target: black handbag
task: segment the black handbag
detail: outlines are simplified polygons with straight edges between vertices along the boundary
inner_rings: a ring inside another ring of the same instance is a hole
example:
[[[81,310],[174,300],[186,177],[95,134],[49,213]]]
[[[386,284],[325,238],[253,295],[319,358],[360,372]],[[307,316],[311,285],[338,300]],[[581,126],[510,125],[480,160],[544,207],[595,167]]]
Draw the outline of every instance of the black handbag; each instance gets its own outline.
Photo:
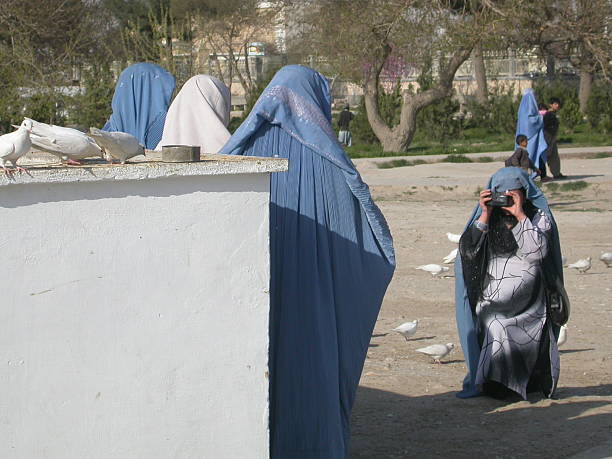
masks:
[[[560,277],[555,276],[553,279],[547,279],[546,292],[547,312],[548,316],[554,325],[560,326],[564,325],[568,322],[570,314],[570,302],[566,291]]]

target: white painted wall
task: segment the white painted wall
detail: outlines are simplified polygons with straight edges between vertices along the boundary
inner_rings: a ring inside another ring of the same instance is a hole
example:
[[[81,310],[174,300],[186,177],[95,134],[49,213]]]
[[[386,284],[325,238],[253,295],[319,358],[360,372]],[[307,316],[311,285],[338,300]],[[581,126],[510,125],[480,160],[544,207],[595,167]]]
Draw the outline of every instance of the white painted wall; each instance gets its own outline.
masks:
[[[268,456],[268,383],[267,374],[269,283],[268,225],[269,173],[76,183],[6,185],[0,190],[0,458],[262,458]]]

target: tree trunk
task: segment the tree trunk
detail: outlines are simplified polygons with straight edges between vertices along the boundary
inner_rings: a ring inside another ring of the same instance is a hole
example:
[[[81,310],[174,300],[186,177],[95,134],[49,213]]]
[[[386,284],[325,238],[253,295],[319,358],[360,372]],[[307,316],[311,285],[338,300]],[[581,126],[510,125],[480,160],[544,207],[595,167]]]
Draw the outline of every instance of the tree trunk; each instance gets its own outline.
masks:
[[[594,76],[590,69],[581,69],[580,72],[579,98],[580,110],[584,115],[587,111],[587,107],[591,92]]]
[[[474,73],[476,81],[476,100],[481,104],[486,104],[488,101],[488,93],[486,71],[483,57],[482,52],[481,44],[477,44],[474,49],[473,55]]]
[[[385,63],[391,52],[391,47],[387,45],[381,49],[381,54],[376,64],[372,69],[372,74],[366,80],[364,88],[364,95],[366,111],[369,123],[374,133],[381,143],[384,152],[402,152],[406,151],[413,139],[416,131],[416,117],[422,109],[443,98],[449,96],[452,92],[454,76],[460,65],[471,55],[472,48],[461,48],[454,53],[444,67],[440,68],[437,84],[423,92],[415,94],[404,92],[399,124],[393,128],[389,127],[382,117],[379,106],[379,78]]]
[[[547,79],[552,80],[555,76],[555,58],[553,55],[549,54],[546,57],[546,71]]]

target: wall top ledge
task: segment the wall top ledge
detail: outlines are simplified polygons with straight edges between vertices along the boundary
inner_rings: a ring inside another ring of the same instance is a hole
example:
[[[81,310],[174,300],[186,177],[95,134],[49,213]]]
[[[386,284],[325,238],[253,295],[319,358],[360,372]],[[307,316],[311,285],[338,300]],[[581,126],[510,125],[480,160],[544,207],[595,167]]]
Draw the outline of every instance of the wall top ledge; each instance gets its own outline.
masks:
[[[217,155],[201,155],[201,162],[168,163],[160,161],[147,153],[146,159],[138,160],[124,164],[111,164],[100,162],[85,163],[79,166],[66,166],[58,164],[41,163],[35,160],[27,161],[20,161],[20,165],[28,169],[26,173],[15,173],[8,176],[0,171],[0,186],[37,183],[62,183],[123,180],[139,180],[181,176],[200,176],[283,172],[288,170],[288,160],[280,158],[275,158]]]

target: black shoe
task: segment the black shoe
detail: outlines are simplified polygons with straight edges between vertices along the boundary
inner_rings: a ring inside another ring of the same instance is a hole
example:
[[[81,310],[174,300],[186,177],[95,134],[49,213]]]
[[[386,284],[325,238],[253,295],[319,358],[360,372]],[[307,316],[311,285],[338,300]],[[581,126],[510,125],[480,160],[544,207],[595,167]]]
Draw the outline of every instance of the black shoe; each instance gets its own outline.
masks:
[[[553,177],[555,181],[556,180],[563,180],[568,179],[568,177],[562,174],[560,174],[558,175]]]

